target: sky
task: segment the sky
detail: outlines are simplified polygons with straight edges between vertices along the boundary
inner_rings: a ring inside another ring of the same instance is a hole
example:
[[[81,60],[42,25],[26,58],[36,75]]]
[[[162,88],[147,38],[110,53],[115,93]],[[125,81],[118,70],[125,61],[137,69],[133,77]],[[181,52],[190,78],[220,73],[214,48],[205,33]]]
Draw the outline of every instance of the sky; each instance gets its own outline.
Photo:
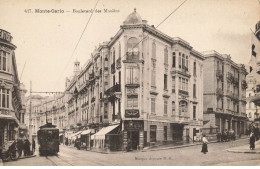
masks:
[[[143,20],[147,20],[149,25],[155,25],[155,27],[180,5],[185,0],[99,0],[96,8],[102,11],[101,13],[94,13],[73,55],[73,52],[87,22],[92,13],[73,13],[73,9],[80,10],[92,10],[98,0],[0,0],[0,29],[3,29],[11,33],[13,37],[13,44],[17,46],[16,52],[16,59],[19,77],[21,82],[25,85],[28,91],[32,80],[32,91],[64,91],[65,87],[65,78],[73,75],[73,62],[77,59],[80,63],[80,68],[84,65],[90,57],[96,46],[105,41],[107,41],[117,33],[120,27],[129,14],[136,8]],[[248,64],[251,57],[251,34],[255,29],[255,25],[260,19],[260,1],[256,0],[187,0],[182,6],[158,27],[159,30],[172,37],[179,37],[190,43],[193,48],[199,52],[211,50],[215,50],[222,54],[230,54],[232,60],[237,63]],[[64,10],[64,13],[35,13],[35,9],[49,9]],[[119,10],[119,12],[109,13],[105,13],[103,9],[112,9]],[[31,9],[33,13],[27,13],[28,9]],[[22,77],[21,74],[24,66]]]

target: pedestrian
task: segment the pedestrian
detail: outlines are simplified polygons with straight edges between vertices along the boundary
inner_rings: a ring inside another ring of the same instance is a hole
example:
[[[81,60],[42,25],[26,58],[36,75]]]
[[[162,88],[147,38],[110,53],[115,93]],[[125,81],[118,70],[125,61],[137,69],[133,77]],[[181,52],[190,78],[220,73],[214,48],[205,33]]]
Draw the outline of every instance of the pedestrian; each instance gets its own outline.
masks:
[[[23,147],[23,143],[22,139],[18,139],[17,144],[18,154],[20,158],[22,155]]]
[[[255,138],[257,142],[259,140],[260,130],[259,132],[259,127],[257,126],[254,128]]]
[[[35,151],[35,141],[36,140],[32,139],[32,150],[33,154]]]
[[[251,131],[250,138],[250,149],[253,150],[255,149],[255,134],[252,132]]]
[[[202,143],[202,148],[201,152],[205,154],[208,152],[207,143],[208,145],[208,140],[206,139],[206,135],[204,134],[202,139],[203,145]]]

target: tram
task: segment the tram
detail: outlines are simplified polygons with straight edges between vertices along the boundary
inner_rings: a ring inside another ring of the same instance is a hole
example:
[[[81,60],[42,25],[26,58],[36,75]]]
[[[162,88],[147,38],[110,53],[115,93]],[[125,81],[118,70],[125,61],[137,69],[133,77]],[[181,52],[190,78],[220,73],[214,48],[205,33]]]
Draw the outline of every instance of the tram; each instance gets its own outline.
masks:
[[[52,123],[48,123],[40,127],[40,130],[37,131],[38,138],[39,150],[40,155],[46,155],[50,154],[54,155],[58,153],[59,151],[59,129],[57,129],[55,125],[52,125]]]

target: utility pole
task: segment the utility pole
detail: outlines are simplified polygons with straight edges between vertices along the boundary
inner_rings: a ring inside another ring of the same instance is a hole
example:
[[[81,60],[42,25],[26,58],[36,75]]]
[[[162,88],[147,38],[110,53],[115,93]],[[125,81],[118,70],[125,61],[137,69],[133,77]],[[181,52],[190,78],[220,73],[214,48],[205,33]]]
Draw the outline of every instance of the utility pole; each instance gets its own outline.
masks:
[[[31,144],[32,142],[32,102],[31,98],[32,88],[32,83],[30,80],[30,100],[29,115],[29,140]]]

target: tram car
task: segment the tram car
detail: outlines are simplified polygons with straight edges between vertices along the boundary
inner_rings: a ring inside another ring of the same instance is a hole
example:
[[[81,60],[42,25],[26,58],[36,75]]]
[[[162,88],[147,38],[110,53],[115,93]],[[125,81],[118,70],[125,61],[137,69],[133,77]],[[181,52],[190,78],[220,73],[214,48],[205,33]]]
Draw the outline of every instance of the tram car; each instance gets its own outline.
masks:
[[[55,125],[52,125],[52,123],[48,123],[40,127],[40,130],[37,131],[38,141],[39,147],[39,151],[40,155],[46,155],[50,154],[54,155],[58,153],[59,151],[59,129],[57,129]]]

